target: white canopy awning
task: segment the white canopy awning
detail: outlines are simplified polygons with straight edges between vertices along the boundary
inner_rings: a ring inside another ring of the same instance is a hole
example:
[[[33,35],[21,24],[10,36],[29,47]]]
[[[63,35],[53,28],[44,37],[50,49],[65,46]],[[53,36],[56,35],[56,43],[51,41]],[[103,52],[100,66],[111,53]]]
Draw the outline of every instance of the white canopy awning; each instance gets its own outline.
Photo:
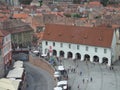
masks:
[[[4,78],[0,79],[0,90],[18,90],[20,82],[20,81],[13,80]]]
[[[23,72],[24,72],[24,68],[16,68],[14,69],[9,71],[8,76],[7,74],[7,78],[20,78],[18,79],[22,78]]]
[[[22,68],[23,66],[23,61],[16,61],[13,66],[15,68]]]

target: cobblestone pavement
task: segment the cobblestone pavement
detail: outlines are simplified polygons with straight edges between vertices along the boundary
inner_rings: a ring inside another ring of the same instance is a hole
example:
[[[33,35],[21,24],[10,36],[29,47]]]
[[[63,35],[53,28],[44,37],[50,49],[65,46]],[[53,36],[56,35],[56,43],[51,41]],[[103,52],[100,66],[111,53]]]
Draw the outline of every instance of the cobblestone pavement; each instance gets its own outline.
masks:
[[[68,83],[72,88],[72,90],[115,90],[120,90],[120,64],[118,64],[119,62],[114,65],[114,69],[113,70],[109,70],[111,69],[105,65],[96,63],[97,64],[94,64],[90,62],[83,61],[77,60],[75,63],[73,60],[69,59],[67,60],[63,60],[62,63],[66,70],[69,68],[70,69],[75,68],[76,70],[76,72],[74,73],[70,71],[68,74],[69,78]],[[78,89],[78,85],[80,88]],[[82,71],[82,75],[81,73]]]
[[[69,59],[62,60],[62,63],[66,70],[69,69],[75,68],[76,72],[74,73],[70,71],[69,70],[68,77],[69,75],[68,83],[72,88],[72,90],[115,90],[120,90],[120,62],[119,60],[116,64],[115,62],[114,68],[113,70],[109,70],[111,69],[105,65],[96,63],[94,63],[83,61],[77,60],[75,63],[73,60]],[[54,71],[54,70],[49,63],[44,60],[42,60],[38,57],[31,57],[30,55],[30,62],[35,65],[40,67],[40,68],[44,69],[53,75]],[[78,85],[80,88],[78,89]],[[82,74],[79,73],[82,72]],[[91,79],[92,77],[92,81]]]

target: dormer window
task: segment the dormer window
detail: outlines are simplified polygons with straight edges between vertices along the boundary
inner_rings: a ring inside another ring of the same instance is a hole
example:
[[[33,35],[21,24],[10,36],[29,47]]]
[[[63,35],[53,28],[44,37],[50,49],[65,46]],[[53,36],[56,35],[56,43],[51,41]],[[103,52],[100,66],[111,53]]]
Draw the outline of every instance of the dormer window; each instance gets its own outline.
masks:
[[[50,35],[50,32],[48,32],[47,35]]]
[[[72,35],[72,38],[74,38],[74,35]]]
[[[60,34],[59,32],[58,36],[62,36],[61,32]]]
[[[84,39],[87,39],[89,37],[86,35],[84,35]]]
[[[100,41],[102,41],[102,37],[100,35],[99,40]]]

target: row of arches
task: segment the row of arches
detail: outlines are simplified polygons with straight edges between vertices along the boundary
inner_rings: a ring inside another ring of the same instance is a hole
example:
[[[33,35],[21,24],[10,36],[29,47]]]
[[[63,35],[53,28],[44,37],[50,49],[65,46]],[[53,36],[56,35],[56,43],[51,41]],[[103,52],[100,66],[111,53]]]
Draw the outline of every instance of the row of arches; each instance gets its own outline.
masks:
[[[94,55],[92,59],[94,59],[91,61],[96,62],[101,62],[99,60],[99,56],[95,55],[95,57]],[[86,61],[90,61],[90,55],[89,54],[85,54],[84,57],[84,59],[82,60]],[[102,63],[107,64],[108,64],[108,58],[107,57],[103,57],[102,59]],[[67,58],[73,58],[73,53],[71,52],[67,52]],[[75,59],[81,59],[81,54],[80,53],[76,53],[75,55]],[[60,51],[59,54],[60,57],[64,57],[65,53],[64,51]],[[53,50],[52,53],[53,56],[57,56],[57,51],[55,50]]]

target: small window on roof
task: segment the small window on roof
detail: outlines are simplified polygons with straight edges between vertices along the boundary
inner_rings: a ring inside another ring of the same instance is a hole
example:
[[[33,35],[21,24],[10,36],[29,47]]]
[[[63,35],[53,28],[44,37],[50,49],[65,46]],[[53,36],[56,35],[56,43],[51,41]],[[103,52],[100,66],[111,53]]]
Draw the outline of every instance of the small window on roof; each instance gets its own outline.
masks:
[[[57,35],[62,36],[62,34],[60,33]]]
[[[102,41],[103,40],[101,36],[99,37],[99,41]]]
[[[46,33],[49,35],[50,35],[50,32]]]

